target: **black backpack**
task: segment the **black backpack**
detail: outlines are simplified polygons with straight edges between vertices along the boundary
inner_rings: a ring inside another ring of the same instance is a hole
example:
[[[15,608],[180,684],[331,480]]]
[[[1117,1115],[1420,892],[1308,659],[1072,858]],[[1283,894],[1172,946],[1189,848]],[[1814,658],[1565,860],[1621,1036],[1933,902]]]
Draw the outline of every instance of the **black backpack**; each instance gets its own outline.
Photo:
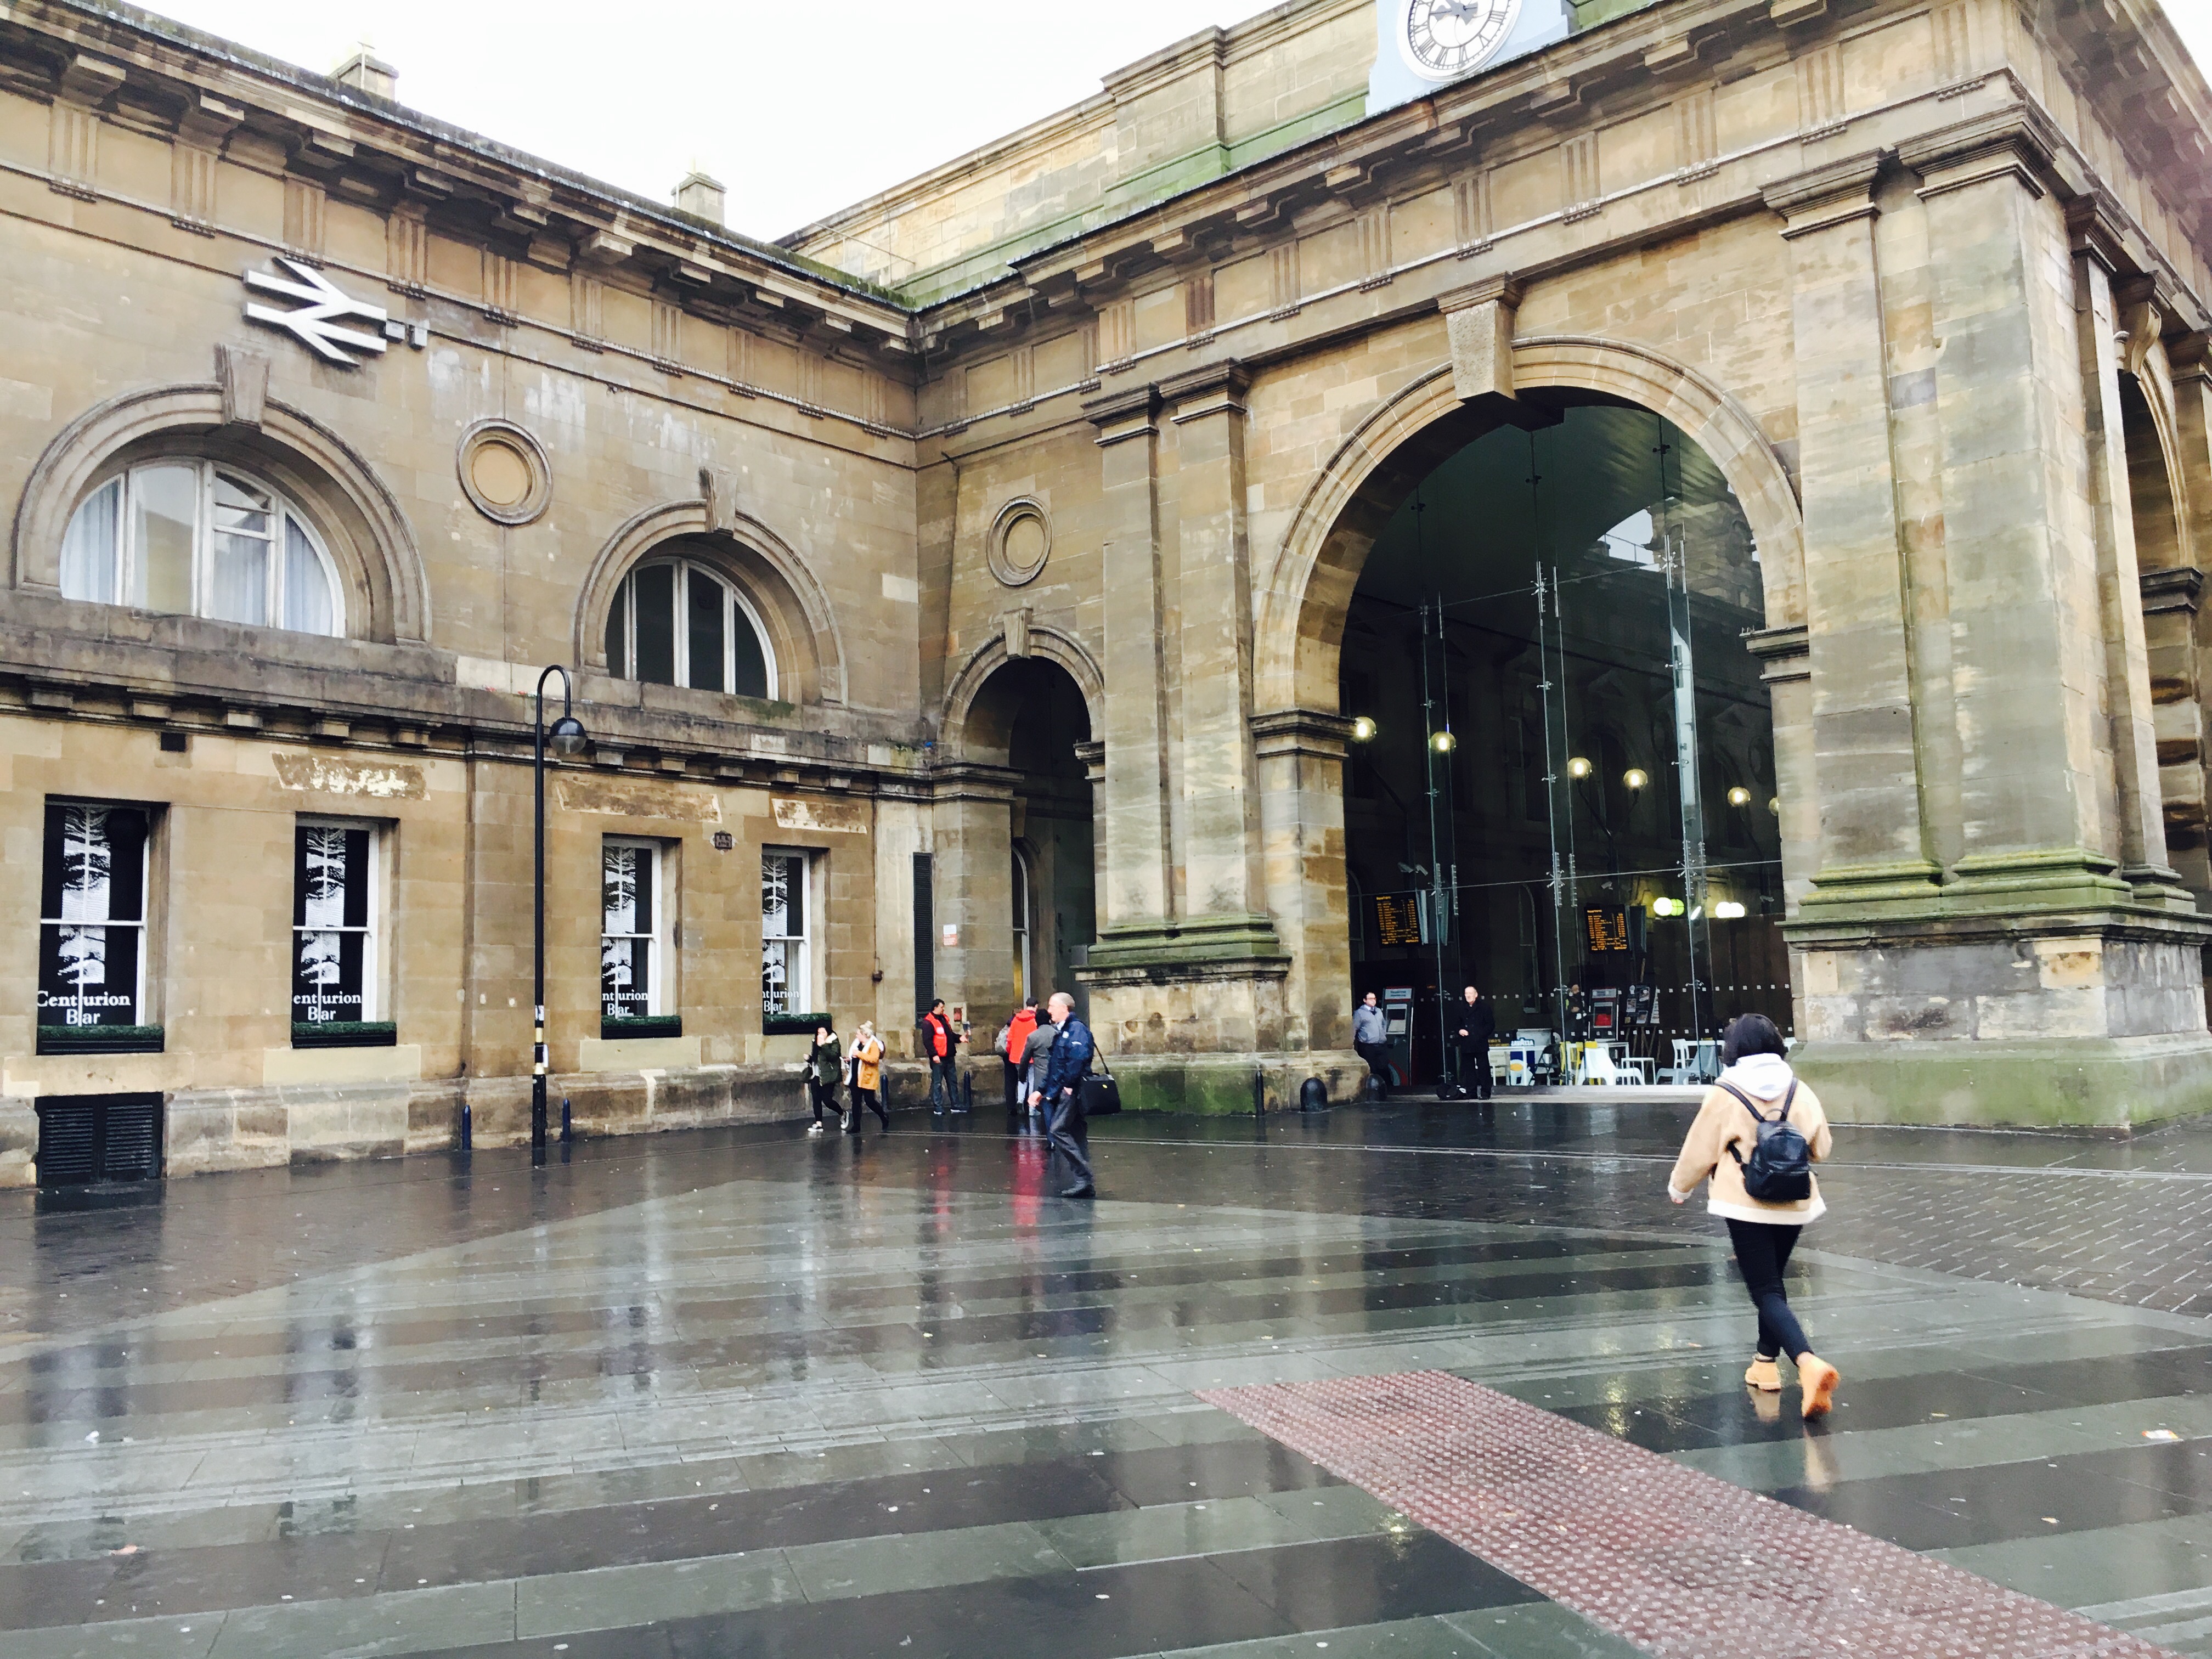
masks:
[[[1797,1085],[1793,1079],[1783,1100],[1781,1114],[1776,1120],[1767,1120],[1750,1098],[1730,1084],[1720,1085],[1741,1103],[1758,1123],[1757,1141],[1747,1160],[1731,1144],[1729,1150],[1741,1169],[1746,1194],[1754,1200],[1776,1203],[1802,1200],[1812,1196],[1812,1175],[1809,1146],[1803,1134],[1787,1120]]]

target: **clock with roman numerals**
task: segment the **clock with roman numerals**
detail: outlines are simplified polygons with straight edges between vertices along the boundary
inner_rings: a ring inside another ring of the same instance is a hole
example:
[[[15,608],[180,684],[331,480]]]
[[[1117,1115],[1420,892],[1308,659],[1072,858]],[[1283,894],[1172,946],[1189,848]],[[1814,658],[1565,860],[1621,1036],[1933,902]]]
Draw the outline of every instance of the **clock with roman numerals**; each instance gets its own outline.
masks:
[[[1454,80],[1476,71],[1495,54],[1516,21],[1522,0],[1409,0],[1399,45],[1408,66],[1425,79],[1440,82]]]

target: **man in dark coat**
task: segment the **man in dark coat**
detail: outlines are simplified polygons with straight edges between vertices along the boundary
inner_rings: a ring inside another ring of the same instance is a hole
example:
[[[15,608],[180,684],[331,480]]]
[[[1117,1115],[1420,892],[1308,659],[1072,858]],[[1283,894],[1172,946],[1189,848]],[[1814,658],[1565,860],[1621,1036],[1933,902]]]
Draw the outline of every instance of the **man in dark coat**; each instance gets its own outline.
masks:
[[[1048,1012],[1059,1033],[1051,1045],[1044,1081],[1030,1097],[1032,1107],[1042,1103],[1047,1111],[1051,1152],[1059,1158],[1073,1181],[1060,1194],[1069,1199],[1095,1197],[1094,1176],[1087,1157],[1087,1127],[1082,1100],[1082,1082],[1095,1053],[1095,1039],[1085,1024],[1075,1017],[1072,996],[1058,991],[1048,1000]]]
[[[1471,984],[1464,988],[1462,1003],[1456,1012],[1452,1042],[1457,1055],[1459,1082],[1474,1098],[1486,1100],[1492,1097],[1492,1079],[1490,1059],[1490,1045],[1497,1031],[1492,1005],[1481,997],[1477,987]]]

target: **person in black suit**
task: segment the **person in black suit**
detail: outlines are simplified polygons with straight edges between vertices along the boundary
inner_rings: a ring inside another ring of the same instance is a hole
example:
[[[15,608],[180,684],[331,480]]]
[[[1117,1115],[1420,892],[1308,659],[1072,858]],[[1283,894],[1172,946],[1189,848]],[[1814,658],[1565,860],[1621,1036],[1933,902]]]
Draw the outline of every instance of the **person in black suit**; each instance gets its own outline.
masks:
[[[1489,1048],[1497,1030],[1492,1004],[1482,997],[1476,986],[1470,984],[1464,988],[1462,1005],[1459,1007],[1452,1042],[1457,1056],[1458,1079],[1462,1086],[1473,1098],[1486,1100],[1492,1097],[1492,1080]]]

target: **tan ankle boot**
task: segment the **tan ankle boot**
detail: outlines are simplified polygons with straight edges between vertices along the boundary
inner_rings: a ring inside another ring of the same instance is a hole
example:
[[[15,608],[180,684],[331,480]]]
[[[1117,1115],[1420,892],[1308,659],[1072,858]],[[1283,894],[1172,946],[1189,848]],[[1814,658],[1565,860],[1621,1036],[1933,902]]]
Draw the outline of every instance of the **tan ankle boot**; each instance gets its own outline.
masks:
[[[1744,1382],[1753,1388],[1764,1393],[1779,1393],[1783,1387],[1777,1360],[1756,1356],[1744,1375]]]
[[[1796,1361],[1799,1381],[1802,1393],[1802,1415],[1808,1420],[1826,1414],[1832,1407],[1833,1396],[1840,1381],[1839,1370],[1832,1364],[1808,1352]]]

